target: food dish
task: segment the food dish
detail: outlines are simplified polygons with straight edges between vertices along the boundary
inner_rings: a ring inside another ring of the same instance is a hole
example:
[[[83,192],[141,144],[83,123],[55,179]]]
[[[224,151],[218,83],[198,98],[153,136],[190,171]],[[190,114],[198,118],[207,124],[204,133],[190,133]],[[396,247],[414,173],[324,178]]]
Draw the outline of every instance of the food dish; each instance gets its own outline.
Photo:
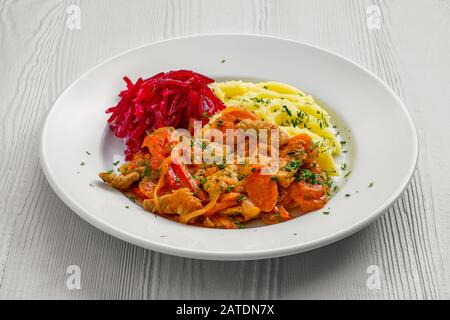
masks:
[[[304,43],[267,36],[225,34],[184,37],[150,44],[130,51],[110,59],[85,74],[62,93],[49,112],[42,131],[40,150],[40,163],[49,184],[66,205],[90,224],[118,238],[152,250],[184,257],[219,260],[247,260],[283,256],[313,249],[329,244],[361,230],[385,212],[403,192],[414,172],[418,153],[418,142],[415,126],[407,109],[390,88],[367,70],[336,54]],[[137,79],[144,74],[153,75],[161,70],[192,69],[208,75],[218,82],[241,79],[245,82],[261,83],[270,79],[291,84],[312,94],[320,104],[327,108],[344,142],[342,155],[334,157],[338,167],[347,165],[338,178],[338,193],[333,196],[324,208],[289,221],[269,226],[231,230],[202,228],[181,224],[149,213],[103,183],[98,182],[97,172],[108,171],[118,161],[125,162],[123,154],[126,147],[113,133],[106,124],[105,106],[114,106],[117,102],[116,93],[123,89],[122,77],[126,74],[132,79]]]
[[[310,96],[290,85],[278,82],[255,83],[238,81],[217,83],[208,77],[188,70],[160,72],[144,81],[141,77],[134,83],[126,77],[127,88],[120,93],[120,102],[105,112],[112,114],[108,120],[110,127],[118,138],[125,138],[127,146],[125,153],[129,161],[120,166],[118,173],[112,170],[98,174],[103,181],[127,195],[129,199],[140,204],[148,211],[182,223],[211,228],[237,229],[245,227],[256,220],[271,224],[283,222],[324,207],[331,196],[332,176],[339,176],[339,171],[331,154],[341,154],[342,148],[336,131],[332,127],[330,115]],[[179,133],[176,129],[186,129]]]

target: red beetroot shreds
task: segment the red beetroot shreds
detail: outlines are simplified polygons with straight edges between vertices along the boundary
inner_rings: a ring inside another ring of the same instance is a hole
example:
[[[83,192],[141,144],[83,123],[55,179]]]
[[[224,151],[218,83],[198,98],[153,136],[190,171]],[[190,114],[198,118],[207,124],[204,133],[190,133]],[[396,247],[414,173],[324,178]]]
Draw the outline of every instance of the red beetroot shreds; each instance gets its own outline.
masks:
[[[111,114],[108,122],[115,135],[120,138],[125,138],[126,148],[125,153],[127,160],[130,160],[133,154],[139,151],[147,131],[163,127],[188,128],[190,119],[201,120],[205,124],[210,116],[225,108],[223,103],[207,85],[215,81],[203,75],[187,70],[181,70],[157,74],[145,80],[139,78],[134,84],[129,78],[124,77],[127,88],[119,94],[120,100],[116,106],[107,109],[106,113]]]

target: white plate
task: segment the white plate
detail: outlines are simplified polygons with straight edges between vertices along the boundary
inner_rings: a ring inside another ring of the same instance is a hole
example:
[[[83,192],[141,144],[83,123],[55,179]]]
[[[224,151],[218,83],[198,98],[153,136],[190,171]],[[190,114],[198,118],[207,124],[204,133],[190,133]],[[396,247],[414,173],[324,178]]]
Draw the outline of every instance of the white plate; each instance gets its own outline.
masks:
[[[389,88],[371,73],[338,55],[309,45],[279,38],[251,35],[205,35],[173,39],[144,46],[119,55],[94,68],[69,87],[58,99],[49,113],[42,132],[41,149],[41,163],[49,183],[61,199],[82,218],[107,233],[140,246],[170,254],[193,258],[223,260],[247,260],[288,255],[323,246],[347,236],[363,228],[380,216],[400,195],[407,185],[415,168],[418,152],[418,140],[412,119],[404,105]],[[339,124],[339,130],[351,136],[346,146],[349,150],[352,174],[324,209],[278,225],[236,230],[216,230],[183,225],[151,214],[131,202],[120,193],[99,183],[98,172],[111,169],[114,161],[122,158],[123,144],[107,129],[105,107],[116,104],[118,92],[124,88],[122,77],[126,75],[134,80],[139,77],[148,77],[159,72],[177,69],[190,69],[220,80],[227,79],[273,80],[289,83],[311,94],[325,103]],[[373,181],[373,188],[367,187]],[[331,214],[324,215],[325,210]]]

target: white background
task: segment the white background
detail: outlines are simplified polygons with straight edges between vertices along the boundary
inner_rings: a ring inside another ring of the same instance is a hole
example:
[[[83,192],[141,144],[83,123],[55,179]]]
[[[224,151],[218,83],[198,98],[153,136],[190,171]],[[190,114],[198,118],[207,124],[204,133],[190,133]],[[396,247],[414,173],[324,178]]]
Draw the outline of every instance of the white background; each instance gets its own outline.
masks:
[[[365,1],[351,0],[291,1],[204,0],[140,1],[98,0],[94,1],[18,0],[0,0],[0,173],[0,298],[228,298],[241,299],[266,298],[421,299],[450,298],[450,128],[450,0],[409,1],[405,0]],[[99,231],[79,218],[59,200],[46,181],[38,163],[38,138],[47,112],[62,90],[83,73],[112,55],[154,41],[181,35],[215,32],[238,32],[277,35],[314,44],[337,52],[368,68],[388,83],[406,104],[413,115],[418,128],[421,148],[418,168],[410,185],[400,200],[373,225],[353,236],[324,248],[284,258],[247,262],[219,262],[184,259],[148,251],[121,241]],[[66,269],[72,265],[79,266],[81,271],[81,290],[68,290]],[[370,289],[367,285],[367,268],[375,264],[380,270],[381,289]],[[67,28],[68,7],[74,4],[80,7],[80,29]],[[379,30],[373,10],[368,21],[367,8],[372,5],[380,7]]]

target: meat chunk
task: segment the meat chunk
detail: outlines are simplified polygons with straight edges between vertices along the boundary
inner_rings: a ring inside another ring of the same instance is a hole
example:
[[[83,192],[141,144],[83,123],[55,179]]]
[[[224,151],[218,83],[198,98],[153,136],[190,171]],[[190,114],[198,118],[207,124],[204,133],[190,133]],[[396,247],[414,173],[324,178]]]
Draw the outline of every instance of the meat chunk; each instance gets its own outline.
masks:
[[[143,205],[146,210],[152,212],[156,212],[164,214],[176,214],[181,215],[189,213],[202,208],[202,204],[201,200],[193,196],[193,193],[187,188],[182,188],[171,193],[159,197],[159,210],[153,199],[144,200]]]
[[[117,189],[121,191],[125,191],[128,190],[133,183],[140,180],[140,175],[136,172],[132,172],[126,175],[119,175],[112,173],[104,172],[100,172],[99,176],[104,182]]]

